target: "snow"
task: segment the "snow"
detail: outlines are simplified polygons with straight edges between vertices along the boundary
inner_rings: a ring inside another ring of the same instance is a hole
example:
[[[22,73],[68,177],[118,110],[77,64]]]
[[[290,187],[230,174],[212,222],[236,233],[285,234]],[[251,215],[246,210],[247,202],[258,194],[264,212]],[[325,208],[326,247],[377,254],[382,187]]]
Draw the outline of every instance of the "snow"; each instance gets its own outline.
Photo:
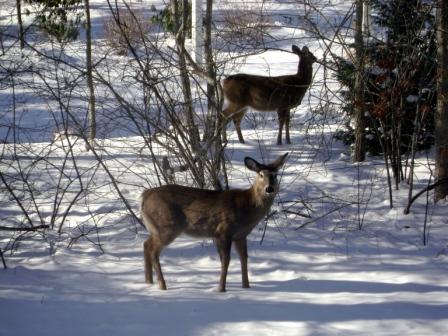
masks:
[[[5,255],[8,269],[0,269],[0,335],[168,335],[444,335],[448,329],[448,254],[447,203],[443,201],[436,205],[430,203],[427,216],[425,196],[418,199],[407,216],[403,215],[408,190],[405,183],[394,194],[395,207],[390,210],[384,166],[380,158],[370,157],[368,162],[356,165],[350,163],[349,150],[330,137],[338,126],[338,120],[313,123],[308,111],[319,108],[323,79],[323,67],[316,63],[314,84],[296,112],[291,133],[293,146],[274,146],[277,130],[274,114],[247,113],[243,130],[246,144],[239,144],[233,128],[229,128],[229,146],[226,153],[233,165],[231,172],[231,187],[248,187],[252,174],[243,168],[243,158],[247,155],[267,161],[287,151],[290,156],[281,177],[281,190],[273,209],[278,213],[257,226],[248,238],[250,289],[242,289],[239,260],[233,252],[228,274],[226,294],[217,292],[220,264],[213,242],[181,236],[165,250],[160,258],[169,290],[163,291],[144,282],[143,263],[143,244],[148,234],[130,219],[107,180],[107,174],[98,170],[95,155],[76,144],[73,151],[78,167],[68,165],[64,173],[71,177],[80,168],[96,192],[85,194],[86,205],[73,208],[65,224],[67,230],[63,237],[50,230],[44,235],[26,235],[14,251]],[[48,114],[52,104],[23,90],[20,97],[28,106],[19,119],[24,130],[20,140],[26,144],[21,162],[25,166],[32,161],[32,155],[51,155],[38,173],[30,170],[33,183],[55,189],[58,174],[68,140],[60,136],[50,145],[53,135],[39,131],[54,122]],[[280,75],[296,71],[297,57],[288,52],[291,44],[307,44],[319,58],[323,55],[323,45],[296,27],[303,14],[295,3],[268,1],[277,22],[283,22],[280,15],[289,14],[294,24],[274,31],[281,38],[280,49],[250,56],[236,70],[261,74]],[[101,156],[110,171],[116,175],[124,196],[136,212],[139,193],[153,181],[147,168],[152,164],[148,157],[136,158],[135,150],[142,142],[139,137],[125,136],[117,130],[113,135],[101,139]],[[350,5],[347,1],[315,1],[333,21],[343,17]],[[426,153],[420,153],[417,163],[415,190],[425,188],[433,162],[427,162]],[[12,201],[1,198],[0,224],[10,220],[24,221]],[[92,15],[98,25],[108,9],[103,0],[91,1]],[[125,61],[112,55],[110,62],[117,62],[117,69],[109,76],[118,78],[126,71],[119,68]],[[39,208],[46,221],[51,217],[52,202],[51,198]],[[161,8],[161,1],[133,1],[134,5],[149,8],[152,2]],[[83,62],[73,50],[68,50],[67,59],[76,64]],[[0,230],[0,249],[10,243],[10,236]],[[1,1],[1,20],[10,20],[5,0]],[[322,28],[329,24],[317,14],[313,14]],[[79,186],[75,182],[66,188],[70,196]],[[34,133],[27,133],[25,127],[38,130]],[[129,95],[139,89],[129,86]],[[428,231],[422,231],[426,220]],[[2,140],[7,136],[1,128]],[[2,153],[2,161],[10,157]],[[69,135],[73,143],[77,137]]]
[[[406,97],[406,101],[410,103],[414,103],[418,102],[419,98],[417,95],[410,95]]]
[[[292,232],[285,229],[279,232],[269,229],[268,240],[259,245],[260,231],[253,232],[250,239],[250,277],[253,287],[247,290],[240,288],[239,268],[235,257],[231,263],[227,293],[216,292],[219,267],[219,260],[211,243],[203,244],[183,236],[167,249],[162,261],[169,290],[165,292],[147,286],[143,281],[141,245],[144,237],[117,234],[117,240],[103,255],[95,251],[62,249],[52,256],[43,255],[24,258],[11,269],[2,272],[1,283],[2,307],[0,335],[48,335],[60,333],[94,335],[140,335],[160,332],[164,334],[203,335],[265,334],[292,335],[312,334],[316,335],[339,334],[355,335],[376,333],[390,335],[406,333],[412,335],[442,335],[448,321],[446,297],[448,288],[446,277],[446,258],[437,258],[426,248],[409,246],[408,242],[388,243],[386,238],[377,236],[372,232],[356,232],[340,235],[311,229]]]

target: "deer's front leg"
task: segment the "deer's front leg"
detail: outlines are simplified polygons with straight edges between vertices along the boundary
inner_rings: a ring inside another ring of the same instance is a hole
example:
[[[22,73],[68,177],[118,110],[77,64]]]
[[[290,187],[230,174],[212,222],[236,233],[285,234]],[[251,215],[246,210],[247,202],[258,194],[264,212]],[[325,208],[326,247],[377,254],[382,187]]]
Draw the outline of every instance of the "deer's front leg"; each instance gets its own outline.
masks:
[[[247,248],[247,242],[246,238],[245,238],[238,240],[234,241],[234,243],[240,258],[241,267],[242,279],[242,287],[245,288],[249,288],[248,270],[247,261],[248,257]]]
[[[278,121],[279,125],[277,141],[277,145],[282,145],[282,135],[283,127],[285,123],[286,117],[286,111],[283,109],[278,109],[277,111],[278,117]]]
[[[222,238],[224,239],[217,239],[215,240],[218,252],[220,257],[221,263],[221,271],[219,287],[219,291],[221,292],[225,292],[226,290],[226,280],[228,268],[230,260],[231,242],[231,240],[226,238]]]
[[[286,136],[285,134],[287,144],[291,144],[290,136],[289,132],[290,120],[290,111],[288,108],[285,112],[285,130]]]

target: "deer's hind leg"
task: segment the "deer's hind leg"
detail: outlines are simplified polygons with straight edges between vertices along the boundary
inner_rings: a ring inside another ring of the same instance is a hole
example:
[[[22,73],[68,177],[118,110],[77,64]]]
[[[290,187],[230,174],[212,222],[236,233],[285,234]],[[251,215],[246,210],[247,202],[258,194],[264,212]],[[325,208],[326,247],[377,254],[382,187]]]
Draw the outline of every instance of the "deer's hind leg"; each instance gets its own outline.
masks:
[[[150,284],[153,284],[153,274],[152,263],[152,259],[150,251],[150,245],[151,237],[149,237],[144,243],[144,256],[145,276],[145,281]]]
[[[162,290],[166,290],[167,288],[162,271],[159,258],[162,250],[164,246],[159,243],[155,243],[153,249],[152,248],[152,253],[154,268],[157,274],[159,287]]]
[[[167,289],[166,284],[162,271],[159,258],[162,250],[167,244],[163,244],[159,236],[152,234],[144,244],[145,269],[146,282],[153,284],[153,267],[157,275],[159,287],[160,289],[165,290]]]
[[[232,118],[235,128],[237,132],[240,143],[244,143],[244,139],[241,130],[241,122],[244,116],[247,111],[247,107],[236,104],[229,102],[228,107],[223,110],[222,115],[222,128],[225,141],[226,139],[226,126],[230,118]]]
[[[241,123],[244,116],[247,110],[247,108],[243,108],[233,115],[233,120],[238,137],[240,143],[245,143],[242,133],[241,128]]]
[[[230,118],[229,120],[228,113],[228,108],[225,108],[218,116],[218,121],[217,132],[218,136],[220,133],[222,136],[222,141],[227,142],[227,135],[226,131]]]

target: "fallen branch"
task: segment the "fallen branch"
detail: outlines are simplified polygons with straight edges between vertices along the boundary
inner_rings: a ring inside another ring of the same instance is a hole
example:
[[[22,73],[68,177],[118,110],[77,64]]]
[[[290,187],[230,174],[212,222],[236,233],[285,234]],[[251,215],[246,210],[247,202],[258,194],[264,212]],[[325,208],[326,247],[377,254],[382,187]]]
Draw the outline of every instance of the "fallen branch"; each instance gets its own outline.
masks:
[[[36,231],[41,229],[45,229],[49,228],[49,225],[43,225],[45,224],[31,227],[8,227],[0,226],[0,231],[30,231],[28,232]]]
[[[310,215],[295,211],[289,210],[284,210],[280,211],[283,212],[287,214],[297,215],[298,216],[306,218],[313,218]]]
[[[412,197],[405,209],[403,211],[404,214],[409,214],[410,210],[410,208],[415,200],[424,193],[432,190],[438,186],[445,183],[448,183],[448,178],[445,178],[440,180],[428,186],[422,190]]]
[[[4,258],[3,252],[0,248],[0,255],[3,265],[4,269],[8,269],[7,268],[6,262]]]

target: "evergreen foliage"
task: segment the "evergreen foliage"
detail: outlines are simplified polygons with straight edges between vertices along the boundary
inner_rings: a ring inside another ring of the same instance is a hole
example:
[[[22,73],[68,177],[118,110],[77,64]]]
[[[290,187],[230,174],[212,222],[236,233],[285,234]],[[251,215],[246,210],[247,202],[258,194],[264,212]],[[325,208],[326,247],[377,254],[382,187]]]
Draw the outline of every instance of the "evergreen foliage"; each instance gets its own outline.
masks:
[[[345,88],[343,92],[344,100],[343,110],[349,117],[353,116],[354,108],[361,105],[366,113],[366,148],[369,153],[378,154],[385,151],[386,146],[395,147],[398,153],[410,152],[415,131],[417,139],[415,146],[418,150],[433,145],[433,116],[436,102],[435,97],[436,46],[435,41],[435,19],[433,11],[434,1],[408,0],[393,0],[389,1],[373,0],[369,2],[374,10],[374,27],[376,34],[365,38],[365,68],[363,74],[365,85],[364,102],[357,102],[354,95],[355,65],[351,60],[338,58],[336,62],[337,71],[336,76],[338,80]],[[347,129],[338,133],[337,137],[349,144],[353,143],[354,132],[348,121]]]
[[[175,31],[175,21],[174,15],[173,2],[169,2],[171,3],[165,7],[165,8],[151,18],[151,22],[156,24],[160,24],[166,32],[169,32],[174,34],[178,32]],[[191,2],[189,2],[188,7],[188,20],[186,24],[186,30],[190,38],[191,36],[192,21],[191,23],[192,13]],[[179,13],[183,13],[183,5],[181,1],[178,6],[179,6]]]
[[[38,27],[59,42],[65,42],[75,40],[79,35],[78,27],[82,18],[82,12],[78,11],[78,5],[82,3],[82,0],[26,0],[28,3],[37,5],[40,8],[36,18]]]

